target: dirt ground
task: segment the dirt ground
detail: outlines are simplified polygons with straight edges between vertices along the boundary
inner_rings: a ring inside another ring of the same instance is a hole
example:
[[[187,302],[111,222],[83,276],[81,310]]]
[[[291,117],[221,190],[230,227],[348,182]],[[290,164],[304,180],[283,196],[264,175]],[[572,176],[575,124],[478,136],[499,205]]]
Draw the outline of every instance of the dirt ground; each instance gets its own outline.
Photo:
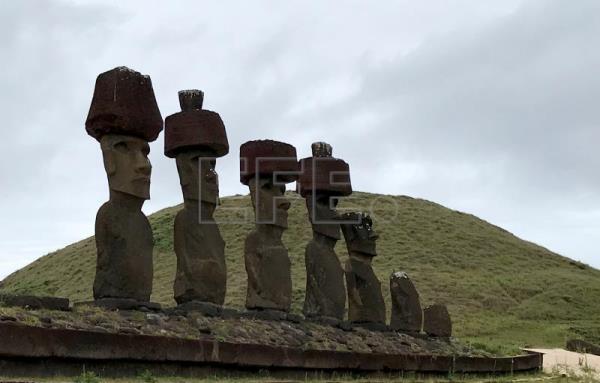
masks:
[[[573,352],[562,349],[526,349],[529,351],[539,352],[544,354],[544,372],[555,375],[558,374],[585,376],[592,376],[597,379],[600,379],[600,356],[589,354]]]

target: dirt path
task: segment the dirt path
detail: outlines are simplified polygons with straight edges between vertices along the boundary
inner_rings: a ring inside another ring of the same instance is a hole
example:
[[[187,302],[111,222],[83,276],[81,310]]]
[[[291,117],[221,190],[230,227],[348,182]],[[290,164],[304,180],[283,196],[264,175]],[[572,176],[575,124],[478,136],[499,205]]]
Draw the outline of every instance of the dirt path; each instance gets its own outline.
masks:
[[[527,351],[532,351],[539,352],[544,354],[544,362],[543,364],[544,372],[549,373],[557,373],[569,375],[573,374],[593,376],[600,379],[600,356],[588,354],[573,352],[562,349],[527,349]]]

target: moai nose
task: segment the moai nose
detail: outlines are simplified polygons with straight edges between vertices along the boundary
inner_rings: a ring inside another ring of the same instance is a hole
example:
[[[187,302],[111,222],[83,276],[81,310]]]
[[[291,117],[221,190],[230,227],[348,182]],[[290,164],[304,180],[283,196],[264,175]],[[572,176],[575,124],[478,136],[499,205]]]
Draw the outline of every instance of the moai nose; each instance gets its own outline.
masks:
[[[203,105],[204,94],[201,90],[194,89],[190,90],[182,90],[178,92],[178,94],[180,105],[182,111],[201,110]]]

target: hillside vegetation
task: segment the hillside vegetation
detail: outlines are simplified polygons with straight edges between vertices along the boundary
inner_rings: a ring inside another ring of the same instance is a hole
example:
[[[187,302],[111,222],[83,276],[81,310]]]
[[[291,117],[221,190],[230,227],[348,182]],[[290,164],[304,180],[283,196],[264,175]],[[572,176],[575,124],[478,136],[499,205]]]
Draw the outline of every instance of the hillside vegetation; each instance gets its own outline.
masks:
[[[517,347],[528,345],[543,346],[563,346],[567,337],[576,336],[600,342],[600,271],[553,253],[546,249],[517,237],[472,215],[454,211],[428,201],[401,196],[388,196],[356,192],[340,205],[340,209],[371,211],[375,227],[380,236],[378,243],[378,257],[374,259],[374,267],[383,285],[388,311],[390,306],[388,279],[391,272],[401,270],[408,272],[415,283],[425,304],[439,302],[447,304],[454,321],[455,335],[494,352],[512,352]],[[30,294],[64,296],[76,301],[91,299],[95,262],[95,242],[91,237],[45,256],[6,278],[0,285],[1,290]],[[254,227],[244,217],[253,217],[248,195],[223,198],[216,214],[226,245],[228,280],[227,305],[243,307],[246,281],[243,258],[244,237]],[[182,207],[177,206],[162,210],[150,216],[155,238],[155,272],[153,300],[173,306],[172,289],[175,267],[172,236],[174,215]],[[304,202],[296,193],[288,193],[292,203],[289,220],[289,229],[284,236],[284,242],[288,246],[293,267],[294,295],[293,311],[300,312],[305,291],[304,247],[312,236]],[[342,260],[347,257],[344,241],[339,241],[337,251]]]

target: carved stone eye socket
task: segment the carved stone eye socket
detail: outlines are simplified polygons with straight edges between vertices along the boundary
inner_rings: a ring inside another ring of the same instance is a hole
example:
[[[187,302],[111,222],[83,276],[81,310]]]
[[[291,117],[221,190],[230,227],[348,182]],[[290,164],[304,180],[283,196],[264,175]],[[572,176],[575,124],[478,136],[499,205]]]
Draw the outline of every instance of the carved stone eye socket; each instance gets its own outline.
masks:
[[[114,145],[114,149],[120,152],[124,153],[126,152],[128,148],[127,143],[123,142],[118,142]]]

